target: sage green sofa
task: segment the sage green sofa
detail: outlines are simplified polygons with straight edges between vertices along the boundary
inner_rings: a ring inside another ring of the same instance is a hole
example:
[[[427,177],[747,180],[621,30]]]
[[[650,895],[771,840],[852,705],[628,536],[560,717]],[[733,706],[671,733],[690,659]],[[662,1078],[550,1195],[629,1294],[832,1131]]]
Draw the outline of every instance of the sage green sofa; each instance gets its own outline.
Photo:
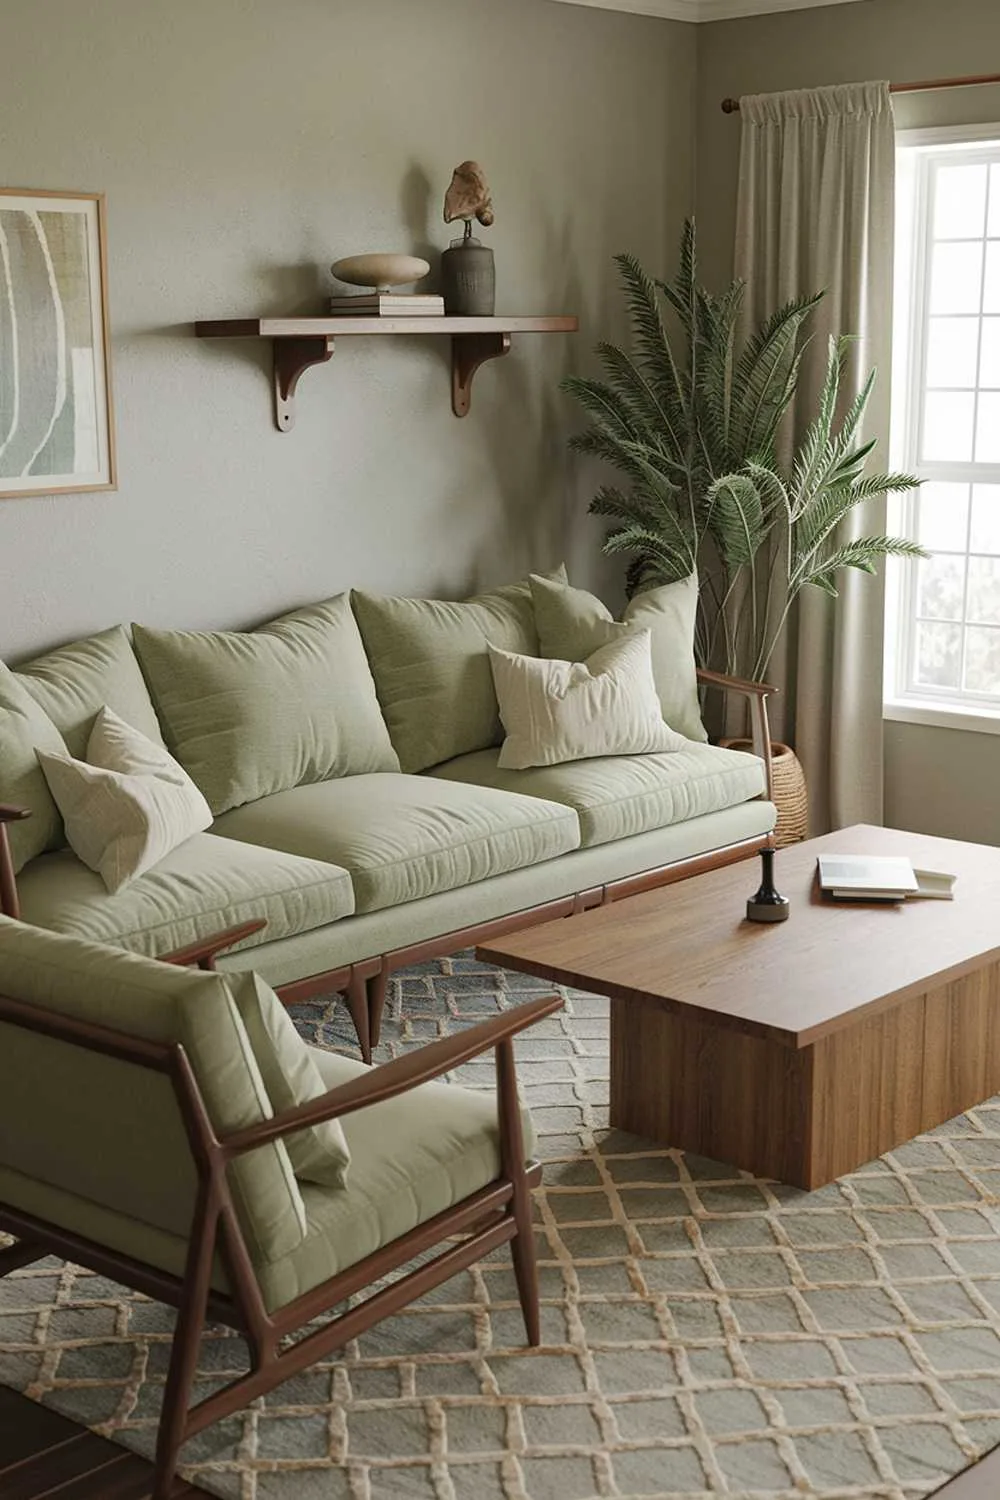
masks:
[[[766,797],[766,723],[759,689],[745,685],[758,711],[757,757],[709,745],[698,715],[691,647],[677,665],[680,683],[657,678],[675,728],[691,737],[683,750],[667,754],[600,758],[523,771],[500,770],[496,762],[502,734],[485,643],[538,655],[539,641],[528,584],[517,584],[459,603],[343,594],[248,631],[211,632],[113,628],[0,672],[0,821],[11,848],[6,879],[0,869],[0,908],[42,928],[157,956],[249,919],[264,918],[267,926],[219,962],[227,971],[253,968],[288,999],[364,985],[376,1038],[388,974],[401,964],[463,947],[481,932],[567,913],[640,887],[752,853],[768,840],[776,814]],[[93,719],[103,705],[171,751],[205,794],[216,820],[114,896],[70,849],[34,752],[47,748],[82,758]]]

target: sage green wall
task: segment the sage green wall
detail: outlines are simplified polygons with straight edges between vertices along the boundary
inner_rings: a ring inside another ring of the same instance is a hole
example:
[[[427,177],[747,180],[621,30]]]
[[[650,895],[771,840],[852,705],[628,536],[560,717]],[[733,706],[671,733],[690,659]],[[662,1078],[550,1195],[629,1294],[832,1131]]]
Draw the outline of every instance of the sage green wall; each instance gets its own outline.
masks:
[[[719,284],[731,276],[740,130],[739,117],[722,115],[719,104],[727,96],[881,78],[899,81],[991,71],[1000,53],[1000,3],[990,0],[861,0],[855,3],[715,23],[698,28],[699,56],[696,208],[703,274],[710,284]],[[885,726],[886,822],[926,832],[1000,844],[1000,736],[889,722]],[[900,129],[933,124],[1000,122],[1000,88],[982,88],[896,96],[895,115]]]
[[[0,501],[0,656],[16,657],[120,619],[205,627],[242,624],[354,584],[391,591],[459,593],[563,558],[583,580],[597,567],[599,530],[584,515],[590,480],[567,460],[564,438],[578,417],[556,386],[564,371],[587,363],[594,340],[623,332],[609,257],[631,246],[651,265],[662,262],[692,201],[695,27],[537,0],[0,0],[0,184],[106,191],[120,483],[118,493]],[[469,155],[484,162],[495,193],[499,309],[518,313],[579,312],[582,334],[517,339],[509,357],[480,371],[467,420],[451,417],[445,340],[343,340],[331,363],[302,377],[295,433],[280,435],[271,423],[267,346],[254,342],[206,344],[191,337],[193,318],[320,311],[331,259],[364,248],[442,249],[449,241],[440,206],[454,164]]]

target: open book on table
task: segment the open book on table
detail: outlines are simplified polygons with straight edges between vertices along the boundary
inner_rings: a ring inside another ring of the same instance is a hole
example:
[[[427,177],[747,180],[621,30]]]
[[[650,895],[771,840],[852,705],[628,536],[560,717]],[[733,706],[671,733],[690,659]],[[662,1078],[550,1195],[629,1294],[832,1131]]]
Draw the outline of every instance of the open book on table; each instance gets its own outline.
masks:
[[[822,891],[834,899],[868,901],[900,901],[914,898],[953,899],[955,878],[951,873],[914,868],[909,858],[888,856],[820,855],[817,860],[819,884]]]

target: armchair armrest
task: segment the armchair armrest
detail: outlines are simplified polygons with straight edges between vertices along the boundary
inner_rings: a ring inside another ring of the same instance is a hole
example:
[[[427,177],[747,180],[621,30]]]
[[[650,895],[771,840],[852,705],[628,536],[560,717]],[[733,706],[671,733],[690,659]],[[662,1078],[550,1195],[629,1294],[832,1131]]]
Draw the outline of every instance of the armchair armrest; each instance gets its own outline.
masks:
[[[184,947],[161,956],[160,961],[179,966],[196,966],[208,970],[214,969],[215,959],[221,952],[266,927],[266,919],[253,919],[244,923],[218,932]]]
[[[305,1128],[386,1101],[450,1071],[486,1051],[503,1048],[520,1031],[563,1008],[562,996],[554,995],[534,1000],[496,1017],[379,1066],[313,1100],[260,1123],[228,1135],[221,1143],[228,1157],[235,1157]]]
[[[15,919],[21,917],[11,848],[6,826],[7,822],[20,821],[31,816],[30,811],[12,805],[0,803],[0,913]]]
[[[698,667],[697,678],[700,683],[748,698],[753,752],[764,762],[767,800],[773,800],[773,785],[771,759],[771,744],[766,702],[768,696],[779,690],[770,685],[740,679]]]

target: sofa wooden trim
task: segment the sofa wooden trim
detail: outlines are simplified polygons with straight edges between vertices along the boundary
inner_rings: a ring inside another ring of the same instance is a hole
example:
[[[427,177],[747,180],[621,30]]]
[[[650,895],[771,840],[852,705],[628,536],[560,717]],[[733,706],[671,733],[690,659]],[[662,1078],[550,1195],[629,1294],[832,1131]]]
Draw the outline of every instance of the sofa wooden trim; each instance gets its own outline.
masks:
[[[514,1065],[513,1036],[562,1008],[560,996],[545,996],[404,1056],[271,1119],[220,1138],[214,1130],[187,1056],[180,1045],[157,1044],[0,996],[0,1021],[169,1076],[199,1179],[184,1273],[180,1278],[0,1202],[0,1230],[15,1236],[15,1244],[0,1252],[0,1276],[55,1253],[175,1306],[178,1312],[159,1427],[152,1500],[169,1500],[182,1444],[204,1428],[238,1410],[505,1243],[510,1243],[519,1297],[530,1344],[540,1343],[539,1305],[529,1190],[541,1180],[540,1164],[526,1164]],[[237,1157],[302,1129],[399,1096],[492,1049],[496,1058],[501,1170],[495,1181],[274,1312],[266,1310],[229,1188],[226,1168]],[[201,1333],[209,1317],[238,1329],[248,1340],[252,1369],[194,1406],[189,1407]],[[452,1241],[429,1260],[318,1329],[302,1333],[309,1322],[445,1241]],[[210,1285],[217,1255],[225,1267],[231,1294],[223,1296]],[[297,1333],[301,1337],[282,1349],[282,1341]]]

